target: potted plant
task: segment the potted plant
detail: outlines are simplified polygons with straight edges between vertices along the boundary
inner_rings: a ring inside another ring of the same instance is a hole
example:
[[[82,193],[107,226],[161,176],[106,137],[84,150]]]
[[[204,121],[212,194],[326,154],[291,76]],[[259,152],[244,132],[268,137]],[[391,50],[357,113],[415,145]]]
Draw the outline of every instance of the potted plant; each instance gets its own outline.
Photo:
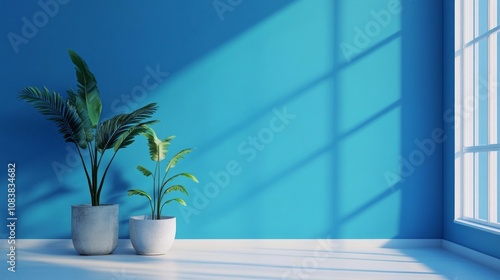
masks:
[[[176,166],[179,160],[192,151],[192,149],[186,149],[182,150],[173,156],[166,166],[164,174],[162,175],[161,161],[165,160],[169,144],[175,136],[171,136],[163,140],[159,139],[153,129],[148,127],[146,132],[142,133],[147,139],[151,159],[156,163],[153,172],[140,165],[136,167],[144,176],[152,178],[152,191],[151,195],[146,191],[138,189],[128,190],[128,196],[136,195],[143,196],[148,199],[152,215],[133,216],[129,218],[129,229],[131,242],[137,254],[144,255],[158,255],[165,254],[171,246],[175,238],[176,230],[176,218],[172,216],[162,216],[161,213],[164,206],[172,202],[176,202],[186,206],[185,200],[178,198],[174,198],[166,199],[168,194],[174,192],[178,192],[188,195],[186,188],[178,184],[172,184],[173,180],[179,177],[184,177],[198,183],[197,179],[193,174],[182,172],[168,178],[169,171]]]
[[[72,241],[77,252],[83,255],[100,255],[112,253],[116,247],[118,238],[118,204],[102,204],[100,198],[108,170],[118,151],[130,145],[136,136],[146,131],[146,125],[153,123],[157,120],[148,120],[157,109],[156,103],[151,103],[128,114],[120,114],[102,122],[100,120],[102,105],[95,77],[89,69],[85,61],[74,51],[69,50],[69,55],[76,71],[77,85],[77,91],[68,90],[66,100],[56,91],[50,91],[46,88],[26,87],[19,93],[19,98],[29,103],[41,113],[56,123],[66,142],[74,144],[81,160],[90,194],[91,204],[77,205],[72,205]],[[109,149],[112,153],[111,157],[103,157]],[[83,157],[85,149],[88,153],[88,157]]]

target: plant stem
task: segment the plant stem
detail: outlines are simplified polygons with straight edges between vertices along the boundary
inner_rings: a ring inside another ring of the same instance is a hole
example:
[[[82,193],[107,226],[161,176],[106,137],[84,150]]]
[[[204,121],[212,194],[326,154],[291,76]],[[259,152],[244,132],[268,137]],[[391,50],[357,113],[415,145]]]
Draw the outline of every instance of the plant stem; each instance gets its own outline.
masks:
[[[91,196],[92,202],[92,206],[98,206],[99,204],[99,203],[96,196],[97,178],[97,169],[95,164],[93,164],[92,167],[92,175],[91,173],[92,179],[92,191]]]
[[[152,193],[153,197],[151,205],[152,213],[151,219],[153,220],[155,219],[155,215],[156,199],[156,177],[158,168],[156,163],[155,168],[153,174],[152,180],[153,182],[153,191]]]
[[[82,155],[81,151],[79,147],[76,143],[74,143],[76,147],[84,169],[88,185],[89,189],[89,191],[92,195],[92,192],[90,176],[89,176],[85,161]]]
[[[155,202],[157,203],[156,210],[157,220],[159,220],[161,215],[160,202],[161,204],[161,193],[160,195],[161,189],[161,184],[160,177],[162,176],[158,176],[158,181],[157,190],[158,188],[157,198]],[[160,155],[158,155],[157,162],[157,167],[158,173],[159,175],[161,171],[160,164]],[[160,150],[159,147],[160,146],[159,144],[157,149],[158,151]]]
[[[106,167],[102,176],[101,181],[98,188],[97,193],[97,195],[98,201],[102,190],[103,184],[109,168],[114,159],[116,155],[118,150],[114,152],[111,158]],[[99,165],[104,154],[104,150],[101,155],[101,159],[99,161]]]

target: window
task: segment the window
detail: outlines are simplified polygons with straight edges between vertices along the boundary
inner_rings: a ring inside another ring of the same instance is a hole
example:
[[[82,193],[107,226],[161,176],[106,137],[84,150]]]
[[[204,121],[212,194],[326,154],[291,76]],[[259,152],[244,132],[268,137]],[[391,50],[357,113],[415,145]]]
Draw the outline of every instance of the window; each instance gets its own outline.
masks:
[[[460,223],[500,234],[500,198],[498,174],[500,170],[500,146],[498,134],[500,130],[500,116],[497,112],[500,105],[498,95],[497,82],[499,73],[498,68],[498,60],[499,32],[498,17],[499,11],[498,0],[455,0],[455,113],[457,117],[455,124],[455,221]]]

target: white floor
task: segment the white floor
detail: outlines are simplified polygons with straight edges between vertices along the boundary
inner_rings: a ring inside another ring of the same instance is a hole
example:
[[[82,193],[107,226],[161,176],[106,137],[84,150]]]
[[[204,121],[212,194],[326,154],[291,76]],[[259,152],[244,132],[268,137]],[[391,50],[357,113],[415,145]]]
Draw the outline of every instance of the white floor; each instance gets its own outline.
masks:
[[[173,247],[166,255],[153,257],[135,255],[128,240],[121,240],[118,248],[112,255],[102,256],[78,256],[68,240],[17,240],[18,247],[16,251],[16,273],[10,272],[6,261],[1,261],[0,279],[74,279],[138,280],[143,279],[363,279],[475,279],[479,280],[500,279],[500,272],[479,264],[441,248],[439,240],[413,247],[389,244],[360,241],[342,242],[330,240],[176,240]],[[1,256],[7,261],[6,243],[4,239],[0,243]]]

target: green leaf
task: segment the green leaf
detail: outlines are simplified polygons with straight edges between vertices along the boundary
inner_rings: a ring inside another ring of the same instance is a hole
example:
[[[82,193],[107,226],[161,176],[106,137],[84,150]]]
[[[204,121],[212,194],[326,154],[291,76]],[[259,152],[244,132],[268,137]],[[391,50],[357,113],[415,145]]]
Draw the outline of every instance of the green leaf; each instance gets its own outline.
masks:
[[[152,128],[149,128],[147,132],[143,133],[143,135],[147,138],[150,156],[152,160],[157,162],[162,160],[165,159],[167,151],[168,151],[168,147],[170,143],[175,136],[171,136],[163,140],[160,140],[157,136],[155,132]]]
[[[183,199],[179,198],[175,198],[168,200],[163,203],[162,207],[167,204],[171,202],[175,201],[179,203],[184,206],[186,206],[187,205],[185,201]]]
[[[136,126],[132,127],[122,135],[119,139],[115,144],[114,149],[115,152],[122,148],[124,148],[133,143],[136,136],[143,133],[147,131],[147,125],[138,125],[140,126]]]
[[[31,105],[43,115],[48,116],[49,120],[54,121],[59,128],[59,131],[63,136],[66,142],[76,143],[82,149],[88,148],[87,147],[86,137],[83,123],[74,106],[72,106],[65,101],[62,96],[54,91],[52,93],[45,87],[41,90],[35,87],[26,87],[20,92],[19,97],[20,99],[25,101]]]
[[[96,136],[96,144],[99,150],[103,151],[110,148],[114,147],[121,137],[128,132],[130,128],[148,125],[158,122],[156,121],[158,120],[144,121],[149,118],[156,112],[157,108],[156,103],[151,103],[128,114],[121,114],[103,122],[97,127]]]
[[[178,177],[185,177],[192,180],[193,181],[197,183],[198,183],[198,179],[193,175],[189,173],[180,173],[171,177],[164,182],[162,186],[166,185],[169,182],[173,180]]]
[[[150,195],[146,192],[142,190],[136,189],[132,189],[134,190],[129,190],[128,192],[128,196],[137,195],[141,196],[145,196],[150,201],[152,201],[152,199]]]
[[[180,185],[174,185],[166,189],[163,193],[163,195],[165,195],[169,193],[174,191],[178,191],[183,193],[187,195],[189,195],[187,191],[184,186]]]
[[[192,149],[188,148],[190,149],[186,149],[182,150],[179,152],[173,157],[172,158],[167,166],[166,171],[167,173],[169,169],[175,167],[179,160],[183,158],[184,158],[184,156],[192,151]]]
[[[93,74],[89,69],[86,63],[75,51],[69,50],[69,54],[72,61],[75,67],[77,80],[78,84],[78,94],[83,102],[84,106],[85,109],[94,128],[99,122],[100,115],[102,110],[102,106],[96,80]]]
[[[79,116],[82,121],[83,129],[85,133],[87,142],[91,142],[94,139],[93,126],[88,115],[88,112],[84,103],[80,96],[78,96],[75,92],[71,89],[67,91],[68,95],[67,99],[67,103],[75,108]]]
[[[143,175],[147,177],[151,175],[152,173],[152,172],[148,170],[148,169],[144,167],[139,165],[138,167],[137,165],[137,169],[142,172]]]

